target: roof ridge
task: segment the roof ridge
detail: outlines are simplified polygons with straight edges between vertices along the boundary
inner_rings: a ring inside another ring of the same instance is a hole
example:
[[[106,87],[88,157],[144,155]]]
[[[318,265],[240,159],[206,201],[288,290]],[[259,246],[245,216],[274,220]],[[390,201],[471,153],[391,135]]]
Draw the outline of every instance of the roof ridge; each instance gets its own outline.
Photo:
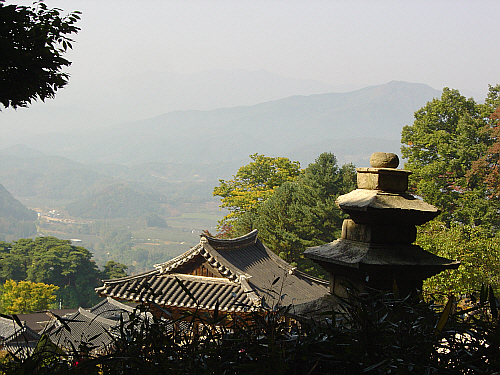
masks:
[[[312,281],[321,284],[325,285],[329,285],[329,281],[310,275],[297,269],[295,271],[294,269],[294,274],[301,277]]]
[[[121,309],[129,312],[133,312],[134,310],[134,308],[125,304],[122,303],[108,296],[107,299],[108,302],[114,306]]]
[[[109,324],[107,325],[113,326],[117,324],[117,322],[103,317],[95,314],[80,307],[78,310],[79,313],[85,317],[99,322],[102,323]]]
[[[221,283],[229,284],[233,284],[236,282],[227,278],[214,277],[206,276],[195,275],[178,273],[171,273],[163,276],[170,276],[182,279],[187,279],[204,280],[213,281]]]
[[[129,275],[124,277],[111,279],[106,279],[102,280],[103,284],[110,284],[119,282],[124,281],[132,280],[137,278],[141,278],[148,275],[158,272],[158,269],[152,269],[154,270],[146,271],[146,272],[134,275]],[[97,291],[103,287],[98,287],[94,289]]]
[[[262,305],[262,300],[255,291],[249,284],[246,277],[240,277],[240,282],[248,297],[253,304],[257,307],[263,306]]]
[[[213,237],[208,236],[204,234],[201,235],[201,241],[202,243],[204,238],[213,248],[219,250],[232,249],[236,249],[241,247],[245,247],[256,243],[257,239],[258,231],[259,230],[255,229],[250,232],[242,236],[236,238],[228,239],[221,239]]]
[[[163,263],[156,264],[154,265],[155,269],[160,271],[160,273],[164,273],[176,268],[181,265],[192,259],[197,255],[198,255],[203,247],[201,242],[185,252],[172,259],[169,260]]]
[[[277,265],[285,270],[290,273],[294,273],[297,268],[284,260],[272,251],[265,245],[259,240],[259,244],[263,247],[268,255]]]

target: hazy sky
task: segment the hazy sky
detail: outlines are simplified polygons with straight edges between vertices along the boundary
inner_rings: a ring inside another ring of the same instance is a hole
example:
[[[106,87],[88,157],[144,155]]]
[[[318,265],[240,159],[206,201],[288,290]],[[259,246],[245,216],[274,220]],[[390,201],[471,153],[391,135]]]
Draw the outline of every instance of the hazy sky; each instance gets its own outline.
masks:
[[[224,72],[227,85],[218,87],[213,83],[222,78],[220,72],[210,72],[212,83],[197,85],[197,80],[213,69],[252,71],[264,70],[288,78],[316,80],[333,86],[352,85],[356,88],[386,83],[395,80],[426,84],[438,90],[447,87],[459,89],[462,94],[482,102],[487,92],[488,84],[500,84],[500,49],[498,43],[500,8],[500,0],[452,1],[414,1],[256,0],[46,0],[48,7],[60,7],[66,12],[80,9],[83,18],[77,23],[81,30],[75,37],[74,49],[66,55],[73,64],[68,70],[71,75],[70,84],[45,103],[35,103],[26,109],[4,110],[0,115],[1,135],[0,147],[21,142],[28,134],[106,126],[123,122],[144,119],[175,110],[208,109],[239,105],[249,105],[297,94],[306,95],[329,92],[330,86],[322,91],[283,91],[278,95],[273,95],[274,81],[267,81],[267,86],[254,80],[232,81],[230,72]],[[173,73],[188,77],[178,83],[159,79]],[[266,75],[244,73],[249,77]],[[16,3],[30,5],[31,0]]]
[[[76,37],[77,42],[69,56],[73,64],[70,71],[74,80],[98,79],[154,70],[167,72],[192,73],[209,69],[235,69],[256,70],[263,69],[288,77],[313,79],[334,85],[343,84],[370,85],[396,80],[425,83],[437,89],[447,86],[457,88],[462,92],[474,92],[484,97],[488,84],[500,83],[500,49],[497,44],[500,15],[500,0],[454,1],[391,1],[251,0],[204,1],[186,0],[135,0],[46,0],[48,6],[82,11],[81,30]]]

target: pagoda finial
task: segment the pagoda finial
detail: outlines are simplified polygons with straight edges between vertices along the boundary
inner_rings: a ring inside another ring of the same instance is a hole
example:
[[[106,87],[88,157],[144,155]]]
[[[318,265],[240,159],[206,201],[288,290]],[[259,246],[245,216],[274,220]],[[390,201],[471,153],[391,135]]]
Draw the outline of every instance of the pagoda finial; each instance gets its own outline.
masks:
[[[397,155],[393,153],[377,152],[376,152],[371,155],[370,160],[370,164],[372,168],[397,168],[399,165],[399,159]]]
[[[457,268],[460,263],[434,255],[425,251],[419,246],[414,244],[417,232],[416,225],[423,224],[439,215],[440,211],[435,207],[407,193],[410,171],[398,169],[399,159],[395,153],[375,152],[370,159],[371,168],[357,168],[357,189],[339,197],[335,202],[350,218],[343,221],[341,238],[327,244],[309,248],[305,252],[305,256],[315,261],[330,273],[331,292],[340,295],[345,294],[345,285],[353,284],[361,291],[368,288],[384,291],[391,291],[395,282],[403,293],[408,294],[421,289],[423,280],[444,270]]]

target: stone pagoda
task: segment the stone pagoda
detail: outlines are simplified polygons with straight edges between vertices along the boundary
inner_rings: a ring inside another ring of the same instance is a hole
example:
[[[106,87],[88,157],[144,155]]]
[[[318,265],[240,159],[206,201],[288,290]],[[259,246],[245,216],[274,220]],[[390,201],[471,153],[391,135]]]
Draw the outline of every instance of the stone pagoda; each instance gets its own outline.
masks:
[[[309,248],[305,251],[305,256],[315,261],[330,273],[330,292],[337,295],[345,295],[347,285],[354,285],[360,292],[372,289],[383,291],[393,291],[395,284],[402,297],[421,289],[424,280],[446,269],[457,269],[460,263],[431,254],[413,243],[416,238],[416,225],[424,224],[439,215],[440,211],[435,207],[407,193],[409,171],[398,169],[399,159],[394,153],[373,153],[370,159],[371,168],[357,168],[357,189],[338,198],[336,202],[341,209],[351,217],[343,222],[341,238],[323,245]]]

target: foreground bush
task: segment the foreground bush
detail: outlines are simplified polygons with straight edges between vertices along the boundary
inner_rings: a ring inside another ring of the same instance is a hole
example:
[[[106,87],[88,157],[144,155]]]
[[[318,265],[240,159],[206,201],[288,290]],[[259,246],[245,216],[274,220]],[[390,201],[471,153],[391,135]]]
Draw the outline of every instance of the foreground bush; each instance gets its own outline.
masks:
[[[395,299],[383,294],[354,296],[339,300],[335,311],[323,313],[321,323],[312,320],[298,325],[287,325],[284,316],[290,312],[288,307],[280,307],[253,313],[245,320],[236,317],[232,319],[216,311],[212,316],[197,312],[184,316],[184,329],[175,329],[173,320],[147,319],[138,311],[131,316],[129,322],[121,324],[117,332],[110,332],[114,338],[113,348],[101,353],[90,347],[75,348],[71,353],[64,353],[43,339],[33,353],[25,359],[20,354],[8,356],[1,366],[3,374],[244,374],[495,374],[500,367],[497,301],[491,288],[483,288],[471,308],[459,310],[452,298],[444,307],[425,302]]]

